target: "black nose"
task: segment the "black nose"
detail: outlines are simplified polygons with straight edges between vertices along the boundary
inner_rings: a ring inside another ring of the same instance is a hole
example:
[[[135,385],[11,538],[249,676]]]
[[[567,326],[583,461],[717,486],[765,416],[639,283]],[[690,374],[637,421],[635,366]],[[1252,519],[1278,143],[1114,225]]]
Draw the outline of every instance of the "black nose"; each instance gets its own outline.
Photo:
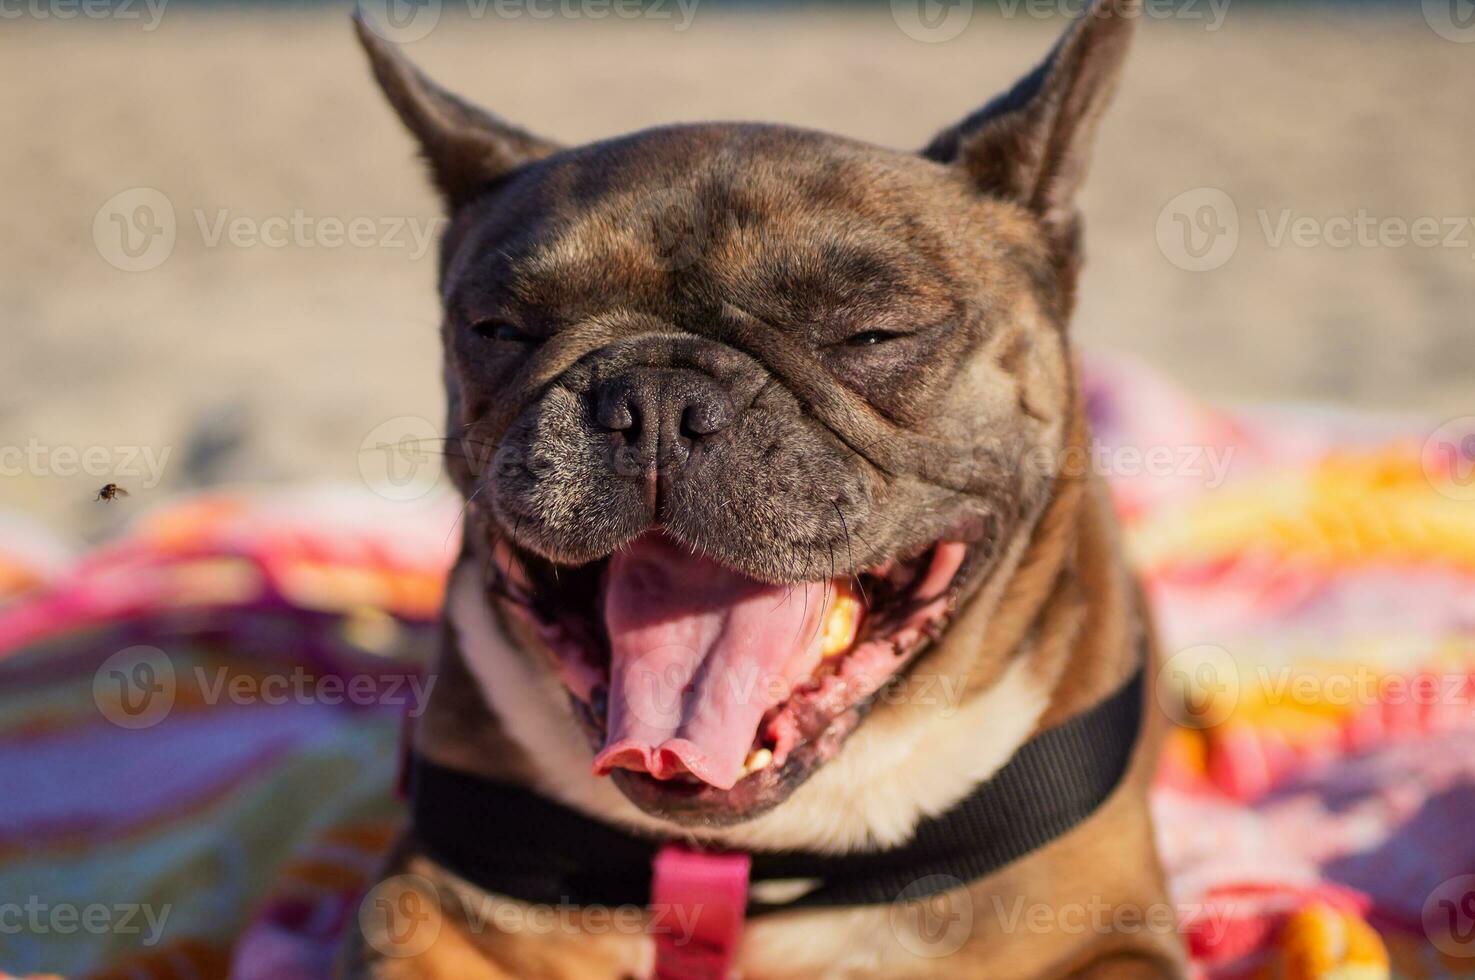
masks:
[[[602,429],[620,436],[615,468],[635,475],[653,468],[671,469],[685,464],[696,444],[732,425],[735,413],[731,399],[724,386],[702,372],[684,369],[637,368],[602,383],[595,392],[595,420]]]

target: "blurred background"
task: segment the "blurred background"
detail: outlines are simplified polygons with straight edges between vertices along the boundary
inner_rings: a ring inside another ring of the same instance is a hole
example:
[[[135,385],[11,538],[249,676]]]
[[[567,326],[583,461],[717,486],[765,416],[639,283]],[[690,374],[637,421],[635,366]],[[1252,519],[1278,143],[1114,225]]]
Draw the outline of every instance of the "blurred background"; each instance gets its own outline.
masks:
[[[366,878],[404,819],[392,791],[406,715],[422,711],[459,507],[427,445],[441,430],[435,238],[442,219],[411,144],[370,78],[343,3],[218,4],[175,0],[0,0],[0,438],[0,972],[58,971],[81,978],[326,976],[336,929],[380,905]],[[1091,367],[1085,382],[1100,458],[1163,640],[1155,701],[1174,720],[1153,797],[1160,843],[1187,941],[1206,977],[1475,977],[1475,343],[1475,1],[1310,4],[1246,0],[1148,0],[1124,83],[1103,126],[1084,200],[1088,260],[1073,334]],[[1083,0],[890,0],[816,4],[673,0],[363,0],[384,32],[444,85],[543,135],[573,144],[672,121],[763,118],[902,147],[918,147],[1038,64]],[[97,908],[105,914],[83,935],[65,924]],[[130,496],[99,502],[107,483]]]
[[[440,419],[434,236],[439,215],[407,137],[371,82],[342,4],[215,5],[174,0],[5,0],[0,38],[0,81],[13,96],[0,102],[0,308],[5,354],[0,359],[0,507],[34,513],[71,537],[94,538],[112,530],[122,510],[94,504],[97,488],[114,478],[139,503],[197,485],[360,476],[360,449],[389,418]],[[1468,412],[1475,371],[1475,120],[1475,11],[1467,0],[1427,0],[1390,6],[1162,0],[1149,4],[1124,86],[1103,130],[1085,201],[1089,259],[1075,331],[1081,348],[1138,357],[1216,403],[1324,401],[1438,422]],[[376,16],[434,78],[534,131],[571,143],[674,120],[767,118],[910,148],[986,100],[1039,60],[1076,7],[1072,0],[906,1],[836,5],[604,0],[377,0]]]

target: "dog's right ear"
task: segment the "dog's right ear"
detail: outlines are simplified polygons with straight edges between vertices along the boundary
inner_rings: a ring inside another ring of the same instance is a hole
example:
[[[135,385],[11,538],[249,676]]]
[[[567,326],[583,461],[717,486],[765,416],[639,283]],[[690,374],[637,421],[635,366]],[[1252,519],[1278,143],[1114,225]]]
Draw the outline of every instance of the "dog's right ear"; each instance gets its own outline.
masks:
[[[374,75],[393,108],[417,140],[449,212],[464,204],[482,187],[518,167],[555,153],[560,147],[512,125],[442,89],[424,75],[370,25],[361,7],[352,15],[357,35],[369,58]]]
[[[1083,180],[1096,127],[1116,87],[1136,21],[1141,17],[1141,0],[1091,0],[1044,62],[1015,86],[960,123],[940,133],[922,153],[931,159],[960,166],[979,190],[1022,204],[1040,217],[1047,231],[1069,248],[1077,227],[1075,198]]]

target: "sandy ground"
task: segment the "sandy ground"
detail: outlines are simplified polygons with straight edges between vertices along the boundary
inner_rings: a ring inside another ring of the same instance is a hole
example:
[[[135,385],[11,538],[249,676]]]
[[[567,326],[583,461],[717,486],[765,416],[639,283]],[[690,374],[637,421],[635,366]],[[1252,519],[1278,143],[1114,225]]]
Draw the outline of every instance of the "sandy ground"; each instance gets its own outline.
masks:
[[[32,511],[72,534],[99,534],[116,517],[91,497],[112,476],[133,491],[128,508],[200,481],[357,477],[363,440],[386,419],[439,416],[433,252],[422,254],[407,232],[436,218],[407,139],[369,83],[342,9],[261,13],[168,9],[154,31],[137,21],[8,20],[1,35],[0,166],[0,507]],[[1475,109],[1475,46],[1441,38],[1412,8],[1411,16],[1275,15],[1231,5],[1218,31],[1184,17],[1147,22],[1119,101],[1104,129],[1086,202],[1090,259],[1076,332],[1082,346],[1143,357],[1215,400],[1313,399],[1421,413],[1434,421],[1475,413]],[[436,77],[535,130],[573,142],[676,119],[763,118],[820,127],[887,144],[915,146],[1022,73],[1048,47],[1059,21],[977,15],[958,38],[928,44],[907,36],[884,5],[866,13],[732,15],[700,10],[684,32],[674,22],[447,18],[410,51]],[[173,250],[124,254],[122,230],[158,227],[173,208]],[[1436,221],[1438,243],[1399,244],[1398,222]],[[368,242],[335,244],[334,223],[369,218]],[[1381,223],[1344,248],[1325,241],[1357,217]],[[251,240],[255,233],[289,238],[282,248]],[[1238,215],[1239,235],[1208,236]],[[1306,217],[1311,227],[1296,240],[1289,225]]]

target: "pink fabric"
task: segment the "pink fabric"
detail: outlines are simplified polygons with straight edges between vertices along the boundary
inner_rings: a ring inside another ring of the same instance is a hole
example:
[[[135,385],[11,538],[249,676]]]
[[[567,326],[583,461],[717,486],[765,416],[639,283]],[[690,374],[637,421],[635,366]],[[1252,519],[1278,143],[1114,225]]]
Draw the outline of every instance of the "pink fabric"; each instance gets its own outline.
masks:
[[[656,980],[726,980],[729,976],[744,925],[751,860],[747,854],[705,852],[670,843],[658,853],[653,866],[652,899],[653,928],[656,935]]]

